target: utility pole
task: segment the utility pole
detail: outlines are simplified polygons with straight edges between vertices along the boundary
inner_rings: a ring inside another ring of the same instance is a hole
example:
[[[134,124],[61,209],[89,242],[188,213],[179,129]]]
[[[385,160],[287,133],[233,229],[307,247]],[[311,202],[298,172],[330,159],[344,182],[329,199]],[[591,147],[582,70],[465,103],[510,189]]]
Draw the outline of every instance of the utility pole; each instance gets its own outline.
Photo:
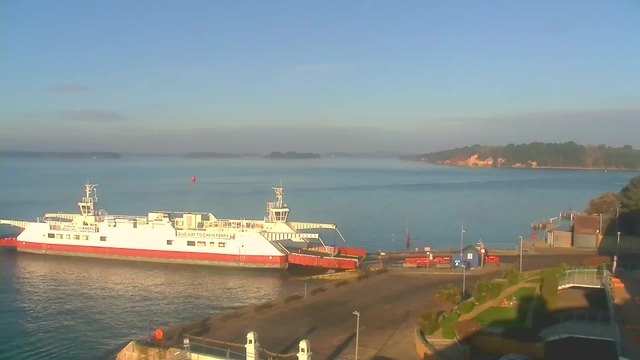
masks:
[[[617,242],[616,253],[616,257],[619,258],[619,246],[621,233],[619,230],[617,233]]]
[[[465,231],[464,230],[463,223],[461,223],[461,244],[460,248],[461,262],[463,259],[462,260],[463,253],[463,240]]]
[[[462,293],[462,297],[464,298],[466,286],[466,266],[463,255],[463,243],[464,235],[465,231],[464,230],[463,223],[461,223],[461,235],[460,256],[460,263],[463,267],[463,280]]]
[[[518,272],[522,273],[523,255],[523,237],[521,236],[519,237],[520,241],[520,260],[519,265],[520,271]]]
[[[462,297],[463,301],[465,299],[466,287],[466,263],[463,262],[462,264],[463,266],[463,280],[462,293]]]
[[[354,311],[353,314],[357,316],[356,338],[355,359],[356,360],[358,359],[358,355],[359,339],[359,326],[360,314],[358,311]]]

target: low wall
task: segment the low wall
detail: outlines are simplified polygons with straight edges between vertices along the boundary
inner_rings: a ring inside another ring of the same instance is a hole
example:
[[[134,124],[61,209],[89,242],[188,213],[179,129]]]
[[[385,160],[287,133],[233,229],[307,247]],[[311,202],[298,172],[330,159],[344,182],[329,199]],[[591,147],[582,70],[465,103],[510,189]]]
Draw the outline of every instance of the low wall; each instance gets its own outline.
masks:
[[[438,350],[441,349],[457,345],[457,340],[442,339],[438,339],[436,344],[432,344],[423,337],[419,326],[416,326],[414,333],[414,341],[416,352],[419,356],[425,359],[429,359],[450,360],[438,355]]]
[[[116,360],[163,360],[169,357],[177,354],[181,352],[181,350],[176,348],[170,348],[167,350],[156,348],[138,344],[136,341],[131,341],[127,346],[118,353]]]

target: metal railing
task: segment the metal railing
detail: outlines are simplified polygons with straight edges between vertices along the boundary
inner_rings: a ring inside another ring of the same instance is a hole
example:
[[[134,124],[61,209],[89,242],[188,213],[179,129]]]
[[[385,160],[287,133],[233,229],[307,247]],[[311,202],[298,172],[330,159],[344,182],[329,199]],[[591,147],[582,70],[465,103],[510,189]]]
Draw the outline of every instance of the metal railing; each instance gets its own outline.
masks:
[[[566,321],[549,327],[542,330],[540,334],[546,341],[550,341],[568,337],[580,337],[616,341],[613,331],[614,326],[610,324],[600,323],[587,323],[580,321]]]
[[[515,244],[507,243],[484,243],[484,247],[488,250],[501,251],[519,251],[519,245]]]
[[[574,269],[572,270],[568,270],[558,275],[558,289],[563,289],[575,286],[578,287],[603,288],[603,280],[605,276],[605,271],[596,269]]]
[[[196,342],[192,340],[189,344],[189,353],[206,355],[222,359],[231,360],[246,360],[246,354],[230,350],[229,348],[222,348],[214,346],[200,342]]]
[[[564,311],[557,313],[552,313],[551,318],[554,323],[558,323],[570,321],[580,322],[599,323],[604,323],[609,324],[611,321],[611,317],[609,311],[598,311],[579,309],[574,309],[572,310]]]

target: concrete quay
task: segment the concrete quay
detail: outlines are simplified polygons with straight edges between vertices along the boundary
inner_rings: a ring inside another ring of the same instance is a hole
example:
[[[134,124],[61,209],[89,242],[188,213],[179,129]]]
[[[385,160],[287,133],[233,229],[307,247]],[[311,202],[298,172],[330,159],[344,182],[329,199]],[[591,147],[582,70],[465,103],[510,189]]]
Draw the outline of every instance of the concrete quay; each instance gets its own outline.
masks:
[[[413,343],[413,333],[418,315],[427,310],[444,310],[445,306],[436,303],[435,294],[439,286],[450,283],[462,286],[462,272],[436,274],[420,269],[395,269],[384,273],[372,272],[358,278],[329,283],[318,288],[310,289],[306,298],[301,294],[286,297],[240,309],[230,313],[216,315],[195,324],[175,326],[166,330],[165,342],[161,345],[181,347],[183,333],[231,343],[244,344],[247,333],[254,331],[259,335],[261,347],[270,351],[283,354],[295,351],[300,340],[305,339],[310,341],[315,360],[324,359],[352,359],[355,354],[356,317],[351,312],[356,311],[361,313],[358,359],[419,359]],[[524,270],[528,271],[555,266],[562,263],[579,266],[584,259],[595,255],[591,252],[572,255],[538,256],[524,256]],[[501,268],[518,264],[519,256],[504,256],[501,267],[491,267],[468,271],[466,277],[467,291],[471,291],[476,281],[499,277]]]

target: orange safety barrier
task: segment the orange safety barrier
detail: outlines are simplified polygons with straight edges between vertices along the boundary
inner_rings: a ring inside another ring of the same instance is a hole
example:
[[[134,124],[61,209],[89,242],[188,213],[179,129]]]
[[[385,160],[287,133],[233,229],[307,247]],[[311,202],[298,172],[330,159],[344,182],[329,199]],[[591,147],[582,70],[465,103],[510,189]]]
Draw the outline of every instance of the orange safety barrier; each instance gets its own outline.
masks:
[[[615,282],[614,287],[618,287],[623,288],[626,286],[622,283],[616,283]]]

